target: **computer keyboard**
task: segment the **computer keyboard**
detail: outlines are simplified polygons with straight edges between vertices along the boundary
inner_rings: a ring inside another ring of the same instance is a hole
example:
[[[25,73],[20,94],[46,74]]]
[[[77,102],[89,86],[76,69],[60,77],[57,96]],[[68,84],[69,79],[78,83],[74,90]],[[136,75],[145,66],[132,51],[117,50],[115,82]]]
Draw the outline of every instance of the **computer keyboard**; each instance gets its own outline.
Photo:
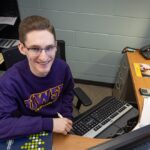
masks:
[[[91,137],[91,138],[95,137],[102,132],[107,128],[132,109],[133,109],[133,106],[124,101],[122,101],[114,97],[110,96],[105,98],[91,109],[82,115],[79,119],[75,120],[73,126],[73,130],[72,130],[75,134],[87,137]]]

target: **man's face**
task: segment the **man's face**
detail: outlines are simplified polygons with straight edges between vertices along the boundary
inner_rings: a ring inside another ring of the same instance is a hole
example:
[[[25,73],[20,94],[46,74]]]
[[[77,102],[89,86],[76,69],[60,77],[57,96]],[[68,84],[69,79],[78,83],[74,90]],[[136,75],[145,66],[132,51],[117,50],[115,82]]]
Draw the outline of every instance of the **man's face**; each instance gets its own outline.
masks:
[[[26,34],[26,40],[24,44],[20,43],[22,44],[22,48],[21,53],[22,53],[27,56],[27,58],[29,62],[30,69],[33,74],[39,77],[43,77],[47,75],[51,69],[53,62],[54,61],[57,49],[56,46],[56,42],[54,38],[53,34],[46,30],[41,30],[37,31],[32,31]]]

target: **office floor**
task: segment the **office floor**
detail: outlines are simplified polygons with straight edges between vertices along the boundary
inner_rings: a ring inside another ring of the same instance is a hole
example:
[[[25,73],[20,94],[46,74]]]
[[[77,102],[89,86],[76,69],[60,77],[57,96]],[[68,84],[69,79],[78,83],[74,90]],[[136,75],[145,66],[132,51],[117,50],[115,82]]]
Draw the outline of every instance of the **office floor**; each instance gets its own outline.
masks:
[[[112,94],[112,88],[108,87],[101,86],[97,86],[84,84],[78,84],[80,83],[74,85],[77,87],[80,87],[90,98],[92,101],[92,105],[85,107],[86,106],[81,106],[80,110],[80,114],[81,113],[88,109],[99,102],[101,100],[105,97],[107,96],[111,96]],[[77,99],[75,98],[73,102],[74,102],[75,105]],[[74,114],[77,114],[77,112],[74,112]]]

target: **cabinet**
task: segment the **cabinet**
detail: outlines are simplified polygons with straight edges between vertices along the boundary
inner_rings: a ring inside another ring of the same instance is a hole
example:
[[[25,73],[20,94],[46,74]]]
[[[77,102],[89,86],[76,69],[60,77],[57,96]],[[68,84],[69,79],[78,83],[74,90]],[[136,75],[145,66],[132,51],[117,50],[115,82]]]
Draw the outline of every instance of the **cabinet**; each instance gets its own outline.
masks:
[[[128,62],[127,56],[125,53],[123,57],[118,71],[116,80],[113,91],[113,96],[120,98],[121,100],[125,100],[129,102],[132,102],[136,100],[135,98],[134,89],[133,91],[133,86],[130,74],[130,70]]]

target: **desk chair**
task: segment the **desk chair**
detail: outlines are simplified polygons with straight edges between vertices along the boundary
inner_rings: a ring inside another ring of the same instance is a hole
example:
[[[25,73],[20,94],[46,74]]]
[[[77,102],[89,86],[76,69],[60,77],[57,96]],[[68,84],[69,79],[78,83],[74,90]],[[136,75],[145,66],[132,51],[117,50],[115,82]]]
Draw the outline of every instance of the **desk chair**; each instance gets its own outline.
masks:
[[[2,54],[4,58],[4,62],[5,68],[6,70],[11,67],[11,66],[19,61],[23,60],[27,56],[22,55],[19,51],[17,46],[13,47],[11,47],[7,49],[3,49],[2,52]],[[75,104],[74,115],[75,116],[79,114],[79,110],[81,106],[82,103],[84,106],[88,106],[92,104],[92,102],[89,98],[83,91],[81,88],[77,87],[75,88],[74,89],[74,93],[77,98],[78,99],[76,104]],[[59,58],[64,59],[62,60],[66,61],[65,52],[65,42],[62,40],[57,40],[57,50],[56,57]]]

